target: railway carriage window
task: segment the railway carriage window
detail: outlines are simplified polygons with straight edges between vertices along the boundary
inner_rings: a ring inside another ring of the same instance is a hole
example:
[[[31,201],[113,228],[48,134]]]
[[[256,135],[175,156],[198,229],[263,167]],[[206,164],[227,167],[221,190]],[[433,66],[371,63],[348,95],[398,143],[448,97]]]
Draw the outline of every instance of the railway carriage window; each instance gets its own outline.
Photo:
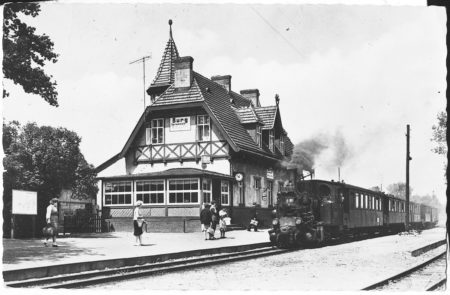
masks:
[[[358,193],[354,193],[356,194],[353,196],[355,196],[354,201],[355,199],[355,208],[359,208],[359,194]]]
[[[391,211],[391,200],[389,200],[388,204],[389,206],[388,211]]]
[[[367,209],[369,207],[368,204],[368,195],[364,195],[365,199],[365,208]]]
[[[375,199],[372,195],[371,200],[372,198],[372,209],[376,209],[375,204]]]

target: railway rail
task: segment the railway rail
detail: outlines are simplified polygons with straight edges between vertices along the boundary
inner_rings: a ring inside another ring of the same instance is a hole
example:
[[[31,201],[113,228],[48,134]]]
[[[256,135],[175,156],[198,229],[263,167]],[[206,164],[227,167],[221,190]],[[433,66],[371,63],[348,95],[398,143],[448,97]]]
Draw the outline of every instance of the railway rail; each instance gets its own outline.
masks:
[[[170,272],[207,266],[219,263],[226,263],[262,257],[276,255],[296,250],[290,249],[275,249],[271,247],[265,247],[246,251],[230,253],[210,255],[199,257],[176,260],[142,265],[122,267],[118,268],[92,271],[42,278],[19,281],[14,281],[6,283],[6,287],[21,288],[28,288],[30,287],[46,289],[51,288],[81,288],[86,286],[106,283],[116,281],[141,277]]]
[[[446,284],[446,278],[441,276],[442,271],[436,272],[437,267],[442,270],[446,263],[446,253],[445,251],[424,262],[401,273],[379,282],[365,288],[362,290],[405,290],[430,291],[435,290]]]

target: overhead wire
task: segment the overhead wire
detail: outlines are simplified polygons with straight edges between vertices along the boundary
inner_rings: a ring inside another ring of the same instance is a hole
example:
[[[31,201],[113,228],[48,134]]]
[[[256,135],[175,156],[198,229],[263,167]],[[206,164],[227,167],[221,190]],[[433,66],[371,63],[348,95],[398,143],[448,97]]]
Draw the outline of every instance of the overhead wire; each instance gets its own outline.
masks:
[[[284,36],[264,17],[252,6],[249,7],[267,24],[277,35],[278,35],[295,51],[303,58],[305,57],[301,52],[300,50],[296,48],[294,44],[293,44]]]

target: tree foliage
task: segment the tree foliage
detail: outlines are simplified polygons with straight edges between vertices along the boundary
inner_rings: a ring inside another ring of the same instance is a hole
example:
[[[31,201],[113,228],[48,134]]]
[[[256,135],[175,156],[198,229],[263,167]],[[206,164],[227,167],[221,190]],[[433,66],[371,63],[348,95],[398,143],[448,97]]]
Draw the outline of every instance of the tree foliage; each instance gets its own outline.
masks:
[[[55,63],[59,54],[54,53],[53,48],[54,44],[48,36],[36,34],[36,28],[30,26],[20,20],[18,15],[22,14],[27,16],[36,17],[40,11],[40,5],[37,3],[9,3],[4,6],[3,41],[3,71],[4,77],[11,80],[16,84],[21,85],[26,93],[36,94],[42,97],[52,106],[58,106],[56,84],[52,76],[45,73],[43,67],[47,61]],[[3,98],[10,96],[4,89]]]
[[[432,126],[432,141],[434,141],[437,145],[433,150],[436,154],[446,155],[447,153],[446,130],[447,132],[447,113],[445,112],[440,112],[437,116],[438,123],[437,124]]]
[[[32,190],[45,195],[47,199],[57,197],[62,189],[72,189],[73,197],[82,199],[94,197],[97,192],[94,167],[88,164],[80,151],[79,146],[81,139],[75,132],[62,128],[55,128],[47,126],[38,126],[34,123],[29,123],[22,127],[18,122],[14,121],[3,125],[3,142],[5,155],[4,160],[4,179],[5,189],[15,189]]]

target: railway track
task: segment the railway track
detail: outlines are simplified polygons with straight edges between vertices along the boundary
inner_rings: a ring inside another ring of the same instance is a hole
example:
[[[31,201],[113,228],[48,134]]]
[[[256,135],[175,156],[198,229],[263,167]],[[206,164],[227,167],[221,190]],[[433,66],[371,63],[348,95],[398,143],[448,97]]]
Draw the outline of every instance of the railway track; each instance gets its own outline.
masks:
[[[110,282],[147,276],[164,273],[213,265],[219,263],[225,263],[281,254],[295,250],[279,249],[275,249],[271,247],[267,247],[257,249],[239,252],[211,255],[163,262],[101,270],[56,276],[36,279],[32,279],[21,281],[14,281],[6,283],[6,287],[19,288],[40,288],[44,289],[53,288],[81,288],[86,286],[106,283]]]
[[[442,253],[414,267],[394,276],[365,288],[362,290],[374,290],[378,291],[387,290],[393,290],[397,291],[404,290],[430,291],[435,290],[445,285],[446,283],[445,273],[442,272],[446,265],[446,252],[442,252]],[[435,270],[439,269],[439,271]]]

